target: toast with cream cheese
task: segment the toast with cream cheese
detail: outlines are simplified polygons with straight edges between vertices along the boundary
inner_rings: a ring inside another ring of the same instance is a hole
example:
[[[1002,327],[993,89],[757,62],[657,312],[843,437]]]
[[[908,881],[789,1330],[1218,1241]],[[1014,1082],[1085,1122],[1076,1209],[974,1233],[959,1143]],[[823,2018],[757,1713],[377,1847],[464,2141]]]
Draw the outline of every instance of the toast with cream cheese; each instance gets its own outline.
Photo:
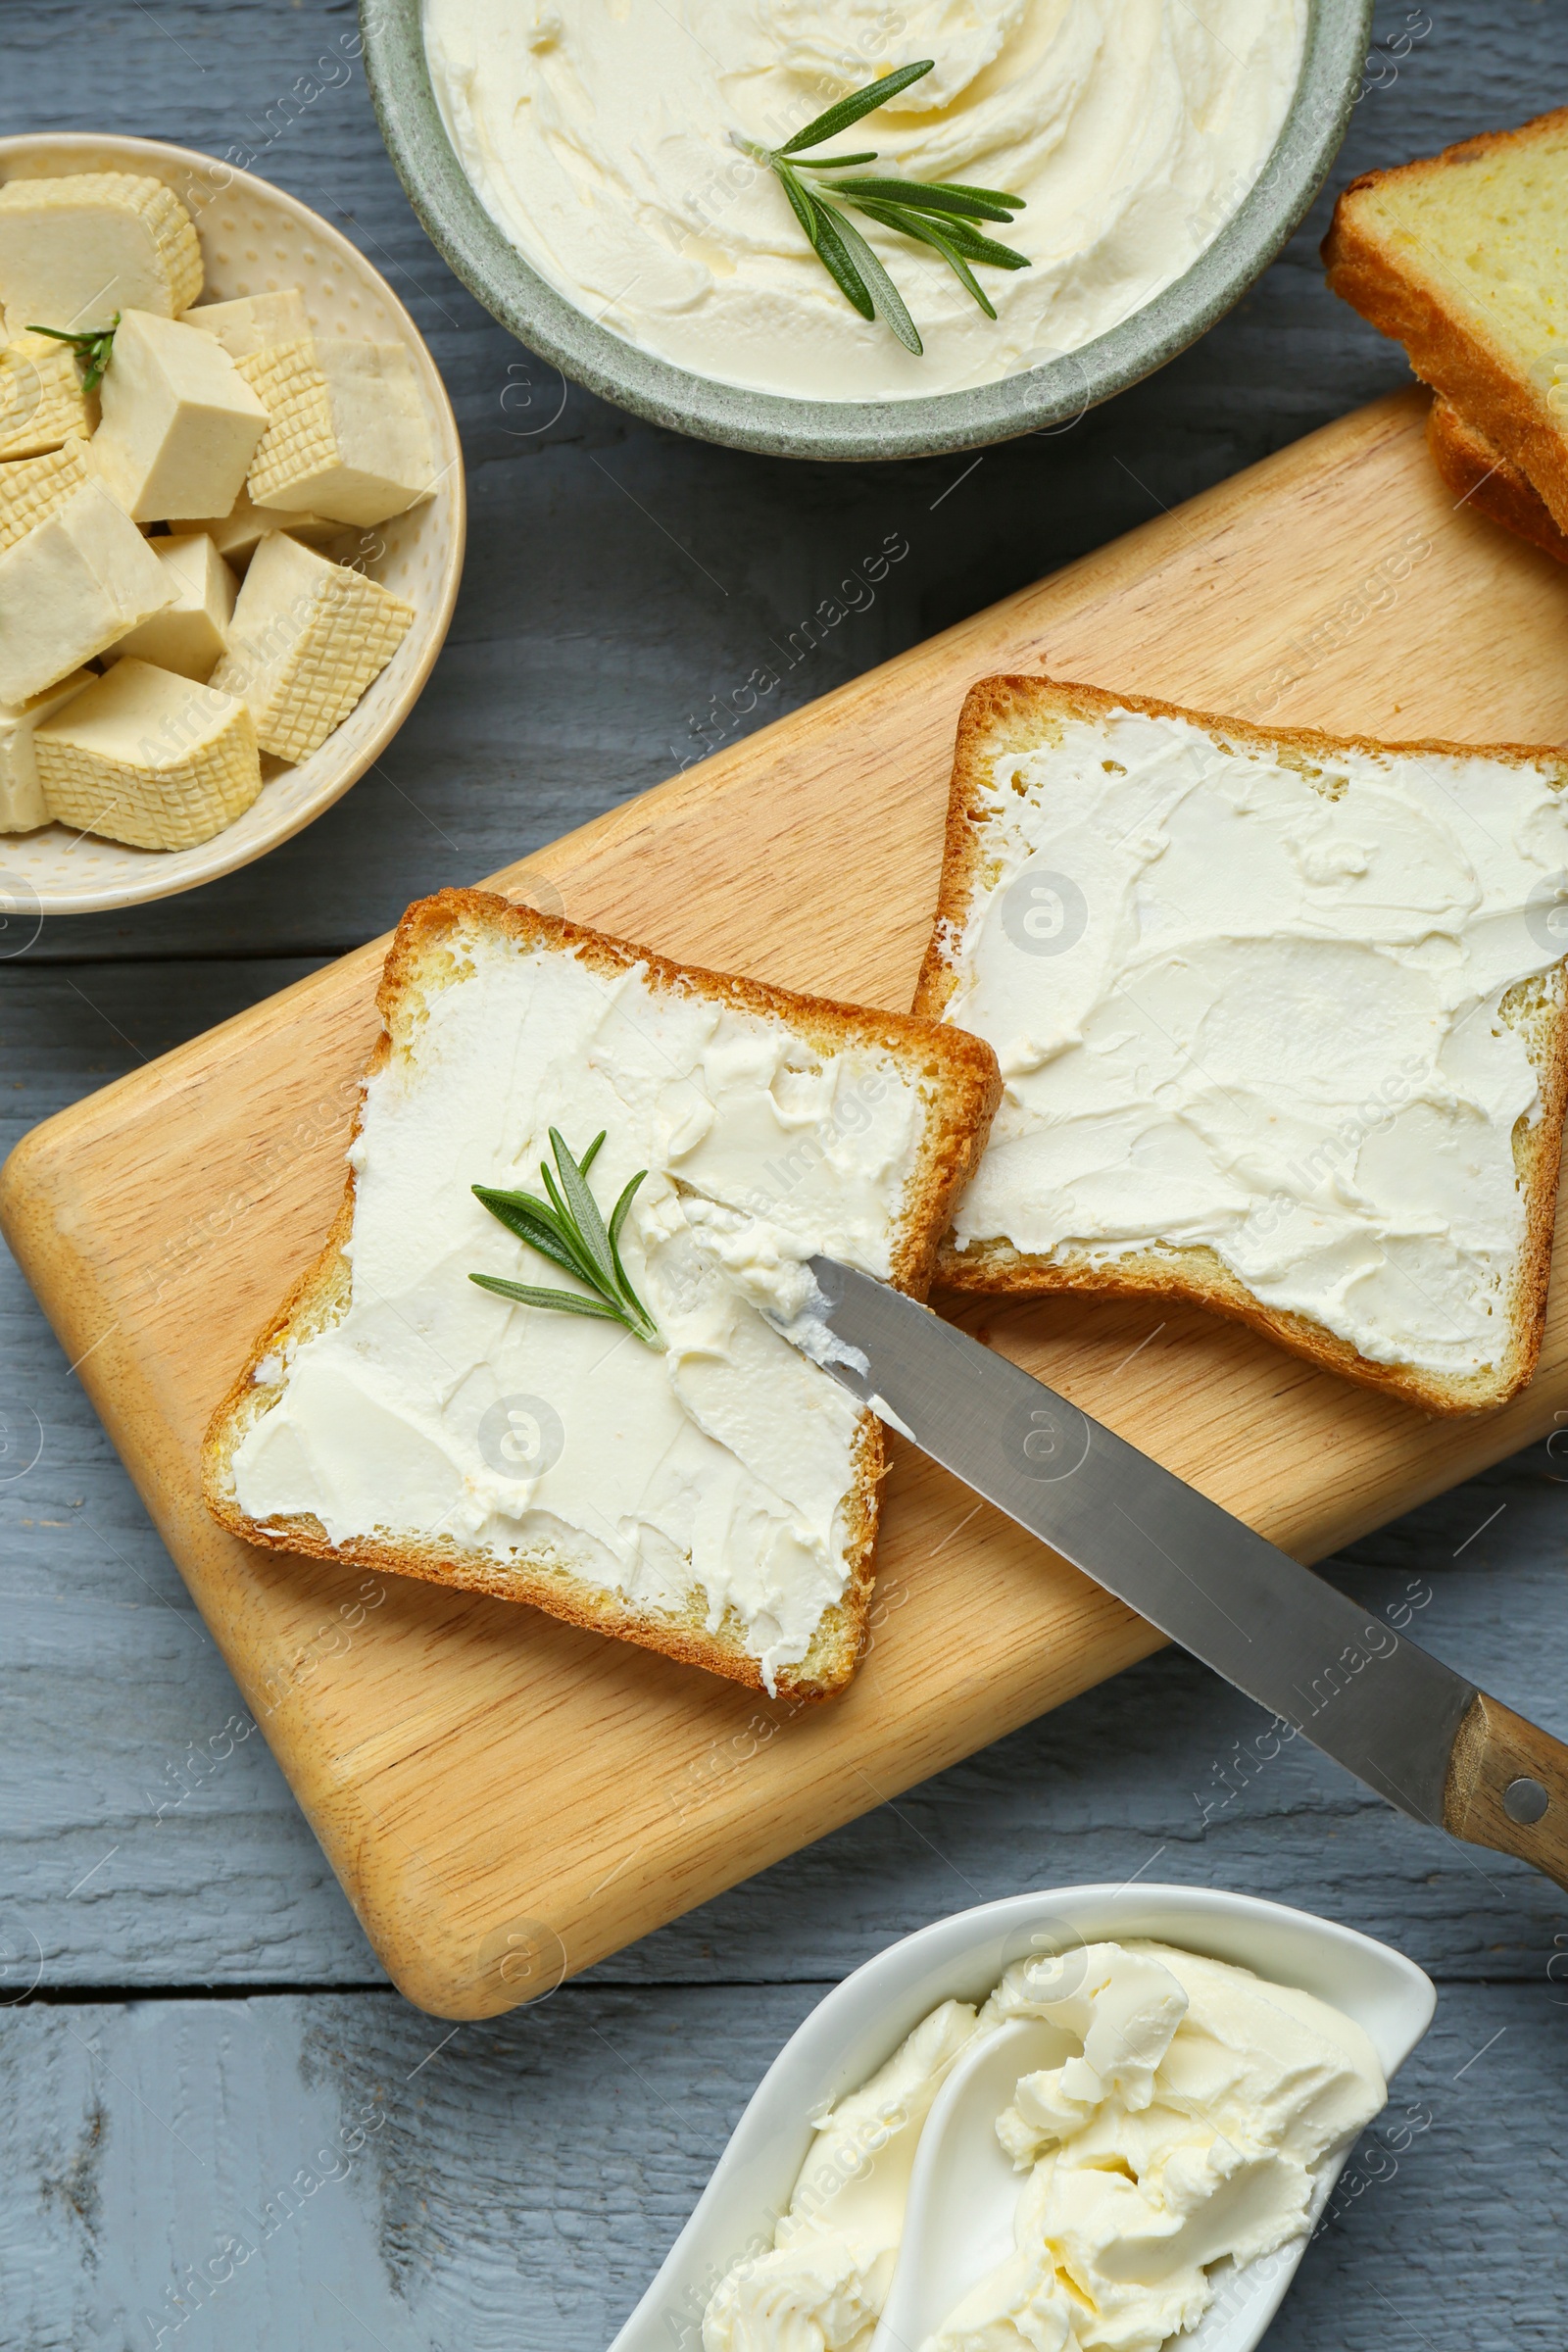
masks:
[[[970,691],[958,731],[938,913],[914,1006],[980,1035],[998,1051],[1004,1092],[983,1159],[941,1250],[938,1280],[966,1291],[1028,1294],[1067,1289],[1186,1299],[1250,1324],[1313,1361],[1440,1413],[1500,1404],[1530,1378],[1544,1324],[1568,1063],[1568,752],[1430,742],[1394,744],[1247,723],[1038,677],[997,677]]]
[[[1446,398],[1532,484],[1559,527],[1568,531],[1568,108],[1559,108],[1511,131],[1475,137],[1432,157],[1358,176],[1340,195],[1322,251],[1330,286],[1386,335],[1402,342],[1415,374]]]
[[[884,1453],[878,1421],[773,1328],[808,1312],[815,1292],[805,1260],[824,1251],[923,1298],[954,1200],[977,1158],[1001,1087],[991,1050],[959,1031],[694,969],[481,891],[447,891],[409,908],[388,954],[378,999],[383,1024],[354,1130],[344,1200],[325,1248],[263,1333],[212,1423],[203,1460],[208,1507],[234,1534],[271,1547],[428,1578],[535,1606],[767,1690],[821,1698],[851,1679],[864,1639]],[[478,1200],[473,1187],[541,1197],[555,1130],[580,1166],[603,1132],[583,1178],[612,1237],[612,1206],[641,1172],[617,1238],[624,1277],[656,1329],[650,1342],[616,1322],[499,1296],[469,1277],[592,1296]]]

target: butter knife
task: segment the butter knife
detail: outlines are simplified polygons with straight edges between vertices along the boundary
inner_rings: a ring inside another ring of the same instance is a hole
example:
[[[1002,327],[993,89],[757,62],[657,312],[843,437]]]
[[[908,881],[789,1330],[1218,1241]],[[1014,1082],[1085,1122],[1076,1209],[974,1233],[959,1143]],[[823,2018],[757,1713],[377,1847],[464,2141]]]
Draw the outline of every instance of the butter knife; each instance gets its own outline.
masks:
[[[1502,1705],[1051,1389],[904,1295],[833,1259],[810,1260],[824,1306],[809,1351],[847,1389],[951,1473],[1408,1815],[1470,1842],[1516,1855],[1568,1887],[1568,1747]]]

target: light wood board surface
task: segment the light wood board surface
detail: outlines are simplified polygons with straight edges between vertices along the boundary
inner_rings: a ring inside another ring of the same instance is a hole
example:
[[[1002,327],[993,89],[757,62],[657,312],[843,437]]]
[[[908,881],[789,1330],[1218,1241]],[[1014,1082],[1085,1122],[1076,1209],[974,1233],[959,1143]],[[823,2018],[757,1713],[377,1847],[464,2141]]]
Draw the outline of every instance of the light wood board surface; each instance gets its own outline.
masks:
[[[256,1552],[212,1526],[200,1503],[195,1455],[211,1407],[335,1210],[356,1077],[373,1040],[377,943],[51,1120],[21,1145],[4,1174],[4,1227],[385,1964],[410,1997],[447,2016],[488,2015],[514,2004],[1148,1651],[1155,1635],[905,1448],[888,1483],[874,1647],[846,1698],[800,1713],[511,1605]],[[1449,506],[1423,454],[1419,395],[1383,401],[745,742],[500,877],[504,885],[681,957],[891,1006],[907,1004],[934,898],[954,721],[965,686],[991,669],[1033,667],[1268,720],[1397,734],[1568,742],[1567,581],[1556,565]],[[1540,1372],[1514,1407],[1472,1423],[1438,1422],[1311,1370],[1250,1334],[1198,1315],[1069,1300],[967,1311],[1000,1345],[1302,1558],[1312,1558],[1527,1442],[1568,1407],[1568,1289],[1559,1281]]]

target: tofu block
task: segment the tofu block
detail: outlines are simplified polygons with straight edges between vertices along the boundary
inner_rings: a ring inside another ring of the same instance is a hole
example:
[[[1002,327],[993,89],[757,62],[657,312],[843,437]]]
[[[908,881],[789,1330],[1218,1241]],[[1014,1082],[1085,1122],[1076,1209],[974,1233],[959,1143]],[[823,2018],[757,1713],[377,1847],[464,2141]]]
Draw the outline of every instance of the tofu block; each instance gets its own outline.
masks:
[[[188,212],[173,192],[155,177],[104,172],[53,178],[13,177],[0,190],[0,301],[11,332],[36,324],[77,331],[108,324],[115,313],[135,310],[172,318],[197,300],[204,284],[200,246]]]
[[[0,833],[29,831],[52,821],[37,772],[34,740],[36,726],[96,681],[92,672],[77,670],[21,707],[0,704]]]
[[[0,703],[23,704],[118,641],[171,601],[171,582],[147,541],[100,482],[90,477],[60,509],[0,556]]]
[[[208,536],[180,534],[149,542],[168,578],[172,592],[171,603],[109,649],[110,659],[133,657],[189,679],[206,682],[225,649],[239,582]]]
[[[41,335],[24,334],[0,348],[0,461],[24,458],[53,451],[74,437],[85,440],[93,432],[98,420],[98,397],[82,390],[82,372],[72,347]]]
[[[39,780],[51,814],[57,821],[140,848],[173,850],[195,847],[233,821],[255,801],[263,783],[255,730],[243,702],[131,658],[119,662],[59,713],[36,727],[34,741]]]
[[[182,322],[216,337],[234,360],[254,357],[275,345],[309,337],[311,330],[303,293],[293,288],[198,307],[186,313]]]
[[[84,444],[73,438],[56,451],[0,465],[0,554],[59,509],[89,477]]]
[[[392,658],[414,618],[414,608],[359,571],[332,563],[284,534],[274,532],[262,540],[241,589],[230,627],[229,650],[212,676],[211,685],[247,701],[262,748],[286,760],[299,761],[318,749]]]
[[[173,521],[227,512],[243,487],[255,450],[268,424],[267,411],[217,339],[170,319],[132,310],[123,315],[101,389],[102,423],[92,445],[93,468],[129,515],[137,521]]]
[[[434,454],[422,400],[411,361],[401,346],[337,338],[304,337],[237,363],[266,405],[270,421],[254,460],[247,487],[254,501],[287,511],[307,511],[365,527],[406,511],[434,489]]]
[[[209,535],[220,556],[238,571],[243,572],[262,538],[271,531],[283,531],[314,546],[341,537],[345,527],[341,522],[306,512],[294,514],[256,506],[243,490],[230,511],[224,517],[196,519],[182,524],[183,530]]]

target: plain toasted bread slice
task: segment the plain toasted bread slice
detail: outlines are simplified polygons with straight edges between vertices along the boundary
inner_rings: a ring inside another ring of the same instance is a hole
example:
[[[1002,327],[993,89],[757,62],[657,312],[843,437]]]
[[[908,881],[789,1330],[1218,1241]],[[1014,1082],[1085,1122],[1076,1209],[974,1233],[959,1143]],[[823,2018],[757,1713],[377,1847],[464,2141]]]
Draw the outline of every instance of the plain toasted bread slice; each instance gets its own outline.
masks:
[[[1434,839],[1457,822],[1456,778],[1488,813],[1463,819],[1493,829],[1499,820],[1487,796],[1520,771],[1533,771],[1550,827],[1568,822],[1568,754],[1512,746],[1479,748],[1436,742],[1394,745],[1304,730],[1271,730],[1152,701],[1037,677],[997,677],[980,682],[966,699],[958,731],[936,923],[914,1001],[918,1013],[959,1020],[998,1047],[1006,1078],[1010,1039],[962,1001],[967,941],[977,940],[989,910],[1040,858],[1047,872],[1058,912],[1072,896],[1071,862],[1086,853],[1053,840],[1051,809],[1020,760],[1065,749],[1086,776],[1092,769],[1122,776],[1149,749],[1147,722],[1164,722],[1208,784],[1244,773],[1273,774],[1274,801],[1327,859],[1321,871],[1352,870],[1365,846],[1354,772],[1368,792],[1385,774],[1405,778],[1423,806],[1430,797]],[[1501,1403],[1528,1380],[1539,1352],[1548,1278],[1564,1104],[1568,1092],[1568,967],[1556,954],[1568,907],[1568,876],[1553,900],[1551,878],[1544,872],[1526,894],[1528,911],[1519,918],[1540,966],[1500,995],[1493,1035],[1508,1028],[1523,1042],[1536,1099],[1497,1149],[1511,1152],[1512,1180],[1495,1211],[1517,1243],[1498,1279],[1497,1341],[1485,1359],[1457,1368],[1399,1357],[1371,1356],[1322,1317],[1269,1300],[1213,1243],[1156,1229],[1092,1241],[1065,1225],[1046,1249],[1019,1247],[1007,1233],[969,1229],[984,1193],[973,1190],[941,1252],[937,1280],[961,1290],[1019,1295],[1064,1290],[1181,1298],[1248,1323],[1316,1363],[1443,1414],[1467,1412]],[[1152,1038],[1170,1030],[1175,1066],[1216,1071],[1215,1086],[1249,1086],[1264,1108],[1269,1185],[1283,1161],[1287,1186],[1265,1197],[1311,1213],[1322,1183],[1356,1182],[1361,1142],[1389,1128],[1396,1109],[1418,1100],[1391,1043],[1394,1076],[1359,1121],[1338,1126],[1324,1147],[1307,1140],[1274,1151],[1267,1129],[1283,1135],[1300,1110],[1287,1022],[1285,1047],[1238,1079],[1206,1060],[1208,1047],[1185,1037],[1170,969],[1154,962],[1153,1004],[1131,984],[1142,937],[1137,924],[1121,966],[1107,954],[1102,979],[1129,1023],[1148,1006]],[[1228,882],[1216,936],[1256,937],[1267,954],[1245,967],[1235,996],[1245,998],[1250,981],[1275,988],[1273,921]],[[1320,1002],[1301,1002],[1298,1030],[1316,1065],[1328,1066],[1358,1043],[1348,1031],[1341,1039]],[[1070,1004],[1068,968],[1050,940],[1045,956],[1017,978],[1018,991],[1045,989]],[[1015,1086],[1006,1085],[987,1152],[997,1161],[1038,1114],[1018,1112]],[[1154,896],[1194,887],[1192,862],[1173,877],[1171,854],[1151,839],[1146,883]],[[1070,1049],[1083,1038],[1054,1039],[1038,1063],[1074,1084]],[[1033,800],[1040,817],[1039,846],[1025,855],[1018,847],[1019,805]],[[1443,959],[1441,907],[1429,918],[1420,900],[1408,932],[1418,943],[1430,918],[1436,958]],[[1132,1155],[1163,1150],[1161,1122],[1151,1114]],[[1365,870],[1400,876],[1399,862],[1377,866],[1375,841]],[[1375,925],[1351,947],[1380,953]],[[1058,1117],[1079,1115],[1064,1096]],[[1424,1189],[1430,1171],[1418,1161],[1415,1176]],[[1301,937],[1343,937],[1330,927]],[[1100,954],[1085,928],[1086,954]],[[1011,901],[998,910],[1005,929]]]
[[[1473,138],[1431,158],[1359,176],[1340,195],[1323,250],[1330,285],[1384,333],[1403,343],[1415,373],[1448,399],[1531,481],[1558,526],[1568,531],[1568,109],[1562,107],[1511,131]]]
[[[1561,562],[1568,564],[1568,539],[1526,475],[1441,394],[1434,399],[1427,421],[1427,443],[1442,478],[1457,504],[1467,506]]]
[[[993,1055],[973,1038],[918,1019],[849,1006],[686,966],[483,892],[450,890],[409,908],[388,955],[377,999],[385,1029],[368,1068],[341,1209],[323,1250],[263,1332],[212,1422],[203,1457],[206,1501],[224,1527],[258,1544],[430,1579],[519,1601],[751,1685],[816,1699],[851,1678],[864,1639],[884,1458],[879,1423],[774,1335],[703,1257],[698,1280],[719,1284],[723,1313],[743,1316],[750,1369],[738,1448],[710,1457],[710,1420],[693,1431],[668,1400],[678,1361],[601,1322],[502,1300],[466,1283],[466,1268],[557,1289],[576,1288],[475,1204],[470,1185],[538,1191],[539,1122],[589,1067],[626,1113],[594,1175],[608,1218],[617,1141],[630,1152],[646,1113],[662,1136],[666,1083],[680,1134],[735,1140],[737,1177],[714,1179],[725,1217],[733,1194],[774,1202],[777,1216],[832,1214],[896,1133],[889,1226],[861,1239],[886,1279],[923,1298],[953,1200],[975,1161],[1001,1088]],[[794,1490],[768,1487],[748,1443],[768,1462],[804,1424],[840,1431],[843,1481],[825,1506],[838,1552],[804,1590],[833,1592],[795,1656],[772,1659],[766,1606],[712,1605],[691,1562],[636,1516],[611,1521],[631,1561],[612,1571],[544,1477],[539,1511],[505,1486],[511,1474],[463,1417],[509,1385],[551,1414],[553,1389],[567,1427],[583,1427],[592,1513],[660,1413],[698,1453],[681,1475],[699,1515],[715,1467],[740,1476],[745,1529],[786,1527]],[[693,1160],[672,1148],[673,1166],[652,1166],[620,1240],[633,1270],[676,1233],[688,1280],[696,1250],[684,1221]],[[269,1418],[296,1383],[311,1425],[278,1441],[314,1467],[296,1474],[319,1507],[258,1513],[246,1505]],[[761,1162],[735,1101],[752,1064],[770,1066],[789,1105],[830,1103],[814,1126],[803,1110],[787,1158]],[[432,1529],[414,1506],[428,1438],[438,1494],[449,1447],[455,1511]],[[696,1080],[677,1074],[669,1042],[680,1021],[720,1041]],[[358,1459],[383,1407],[397,1417],[383,1494]],[[587,1051],[564,1044],[559,1009],[591,996]],[[431,1235],[460,1237],[430,1274]],[[338,1479],[352,1468],[361,1485],[352,1507]],[[325,1347],[337,1349],[327,1389],[319,1387]],[[611,1348],[613,1392],[600,1404]]]

